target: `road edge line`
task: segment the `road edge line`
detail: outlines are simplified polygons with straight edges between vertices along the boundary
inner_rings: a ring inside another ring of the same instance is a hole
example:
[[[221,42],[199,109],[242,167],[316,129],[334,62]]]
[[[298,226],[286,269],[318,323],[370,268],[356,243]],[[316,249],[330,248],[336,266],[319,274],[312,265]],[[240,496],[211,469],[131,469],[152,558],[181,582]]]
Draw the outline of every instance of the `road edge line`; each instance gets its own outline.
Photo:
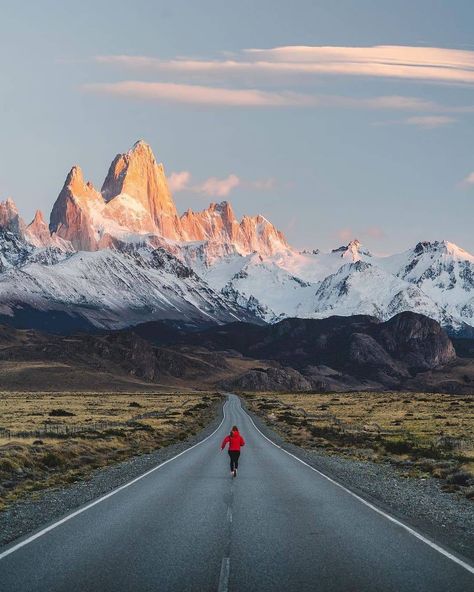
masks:
[[[202,444],[218,432],[226,419],[226,407],[229,400],[227,399],[222,408],[223,416],[221,421],[215,430],[205,438],[171,458],[152,468],[128,482],[114,489],[108,493],[94,500],[81,508],[76,510],[37,532],[29,537],[0,553],[0,561],[4,558],[37,539],[80,514],[95,506],[130,486],[169,463],[198,446]]]
[[[460,559],[436,543],[402,522],[366,500],[340,483],[304,461],[274,442],[263,433],[257,426],[250,415],[245,408],[241,406],[243,411],[249,418],[256,430],[270,443],[312,470],[333,484],[340,488],[377,513],[401,527],[413,536],[420,540],[427,545],[473,574],[474,574],[474,566]]]

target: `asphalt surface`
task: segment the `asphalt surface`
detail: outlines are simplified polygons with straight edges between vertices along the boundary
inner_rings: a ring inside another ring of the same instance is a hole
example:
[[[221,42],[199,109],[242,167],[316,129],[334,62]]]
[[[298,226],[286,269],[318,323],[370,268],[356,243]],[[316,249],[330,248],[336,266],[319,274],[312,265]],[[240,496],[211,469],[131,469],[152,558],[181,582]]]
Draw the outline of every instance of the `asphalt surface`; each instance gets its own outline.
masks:
[[[210,437],[135,481],[84,507],[61,523],[54,523],[0,551],[0,591],[43,592],[233,591],[404,592],[466,592],[474,590],[474,570],[466,561],[445,549],[435,548],[405,528],[274,445],[261,434],[241,407],[238,398],[231,395],[226,405],[223,423]],[[233,424],[237,424],[247,443],[242,451],[238,478],[230,477],[227,452],[220,452],[220,443]]]

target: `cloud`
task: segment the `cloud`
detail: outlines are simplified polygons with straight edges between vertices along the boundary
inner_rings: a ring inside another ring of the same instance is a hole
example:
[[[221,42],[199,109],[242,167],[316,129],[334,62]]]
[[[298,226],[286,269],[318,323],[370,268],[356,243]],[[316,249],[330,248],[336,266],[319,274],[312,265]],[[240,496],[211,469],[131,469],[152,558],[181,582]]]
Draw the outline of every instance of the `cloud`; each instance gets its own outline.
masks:
[[[339,230],[336,233],[337,238],[342,241],[346,243],[347,243],[354,238],[354,234],[351,228],[344,228]]]
[[[367,228],[363,231],[363,234],[373,239],[381,239],[386,237],[385,232],[380,227],[376,226],[372,226]]]
[[[154,82],[124,81],[123,82],[86,84],[81,87],[87,92],[137,99],[165,102],[215,106],[248,107],[266,107],[311,106],[314,102],[314,98],[310,95],[288,92],[268,92],[255,89],[231,89],[198,85]]]
[[[211,197],[226,197],[231,191],[240,186],[246,189],[251,189],[259,191],[272,191],[276,186],[276,180],[273,178],[267,178],[252,180],[245,180],[232,173],[224,178],[210,177],[201,183],[191,183],[192,179],[192,174],[188,171],[182,171],[178,172],[173,172],[169,175],[167,180],[170,191],[174,193],[185,191],[193,192]]]
[[[229,174],[226,178],[210,177],[201,183],[197,184],[191,184],[192,177],[190,171],[182,171],[180,172],[172,172],[168,178],[168,185],[172,193],[176,193],[182,191],[187,191],[205,195],[209,197],[226,197],[230,192],[241,184],[241,180],[236,174]]]
[[[182,171],[180,172],[172,172],[170,176],[169,176],[167,180],[169,189],[173,193],[185,190],[189,184],[191,178],[191,174],[187,171]]]
[[[470,173],[463,179],[462,184],[462,185],[466,186],[470,186],[474,185],[474,171]]]
[[[291,92],[287,91],[271,92],[254,89],[234,89],[188,84],[129,81],[86,84],[81,87],[83,91],[92,93],[108,95],[119,97],[160,102],[219,107],[288,107],[321,108],[349,108],[376,110],[393,110],[427,112],[474,112],[474,106],[456,107],[447,107],[432,101],[409,96],[393,95],[359,98],[336,95],[315,95]]]
[[[216,177],[210,177],[200,185],[194,187],[193,191],[204,194],[211,197],[226,197],[235,188],[241,184],[239,177],[234,174],[230,174],[227,178],[220,179]]]
[[[197,75],[214,76],[220,79],[223,76],[246,76],[253,75],[259,77],[265,75],[273,77],[303,75],[328,75],[394,78],[431,82],[474,85],[474,51],[445,48],[408,46],[379,45],[366,47],[320,46],[285,46],[266,49],[246,49],[229,59],[195,59],[181,58],[165,60],[150,56],[110,55],[95,56],[95,62],[134,69]]]
[[[268,191],[273,190],[276,186],[276,180],[273,178],[267,178],[265,179],[258,179],[254,181],[246,182],[250,187],[259,191]]]
[[[453,123],[457,121],[455,118],[447,116],[436,116],[416,116],[410,117],[404,120],[403,123],[410,125],[419,127],[427,129],[433,129],[446,126]]]

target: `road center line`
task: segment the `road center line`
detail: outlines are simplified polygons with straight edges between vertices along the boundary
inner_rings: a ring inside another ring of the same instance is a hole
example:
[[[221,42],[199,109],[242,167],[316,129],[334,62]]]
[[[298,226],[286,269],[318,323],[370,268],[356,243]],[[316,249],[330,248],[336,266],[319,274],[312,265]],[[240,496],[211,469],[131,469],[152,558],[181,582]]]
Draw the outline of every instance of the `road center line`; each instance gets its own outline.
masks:
[[[83,507],[69,514],[52,524],[6,550],[0,554],[0,561],[4,558],[37,539],[66,522],[97,505],[137,482],[171,462],[207,441],[219,431],[226,419],[226,407],[228,404],[228,399],[223,406],[223,417],[217,428],[208,436],[180,453],[149,470],[130,481],[106,494]]]
[[[228,592],[228,588],[230,569],[230,558],[225,556],[222,560],[219,581],[218,588],[218,592]]]
[[[322,477],[352,496],[360,502],[365,505],[391,522],[396,524],[421,541],[442,555],[459,565],[470,573],[474,574],[474,567],[466,562],[462,560],[410,527],[374,505],[333,479],[319,470],[315,468],[274,442],[269,438],[258,428],[253,420],[246,410],[241,406],[242,411],[247,416],[254,427],[260,434],[264,438],[271,444],[321,476]]]

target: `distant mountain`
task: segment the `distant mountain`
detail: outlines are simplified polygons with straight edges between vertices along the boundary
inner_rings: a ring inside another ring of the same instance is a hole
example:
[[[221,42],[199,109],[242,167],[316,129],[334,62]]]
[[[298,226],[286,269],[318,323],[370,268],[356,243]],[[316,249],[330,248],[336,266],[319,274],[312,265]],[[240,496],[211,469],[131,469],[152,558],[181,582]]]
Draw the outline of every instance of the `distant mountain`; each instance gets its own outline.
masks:
[[[69,389],[89,389],[108,390],[112,383],[122,389],[147,389],[167,387],[259,391],[308,391],[393,390],[471,393],[474,380],[474,360],[456,358],[452,343],[438,323],[422,315],[404,312],[383,323],[370,316],[330,317],[323,319],[286,319],[272,325],[259,325],[237,322],[197,331],[184,324],[167,321],[148,322],[126,330],[75,333],[66,337],[0,326],[0,366],[3,387],[18,390],[44,389],[53,390],[64,388],[64,380]]]
[[[356,239],[325,254],[318,251],[299,251],[291,247],[282,233],[260,214],[237,219],[229,202],[213,203],[201,212],[187,211],[180,216],[168,187],[163,165],[157,163],[150,146],[140,140],[126,153],[117,155],[111,164],[100,192],[85,180],[80,167],[73,166],[52,209],[49,225],[39,210],[30,224],[25,224],[11,198],[0,204],[0,318],[13,324],[40,323],[42,328],[50,313],[58,320],[69,314],[75,328],[82,318],[85,327],[108,328],[125,327],[148,320],[167,319],[200,325],[238,320],[273,323],[291,317],[319,319],[332,315],[368,314],[384,321],[403,311],[419,312],[438,321],[453,335],[474,337],[474,257],[450,242],[421,242],[406,252],[388,257],[374,257]]]

